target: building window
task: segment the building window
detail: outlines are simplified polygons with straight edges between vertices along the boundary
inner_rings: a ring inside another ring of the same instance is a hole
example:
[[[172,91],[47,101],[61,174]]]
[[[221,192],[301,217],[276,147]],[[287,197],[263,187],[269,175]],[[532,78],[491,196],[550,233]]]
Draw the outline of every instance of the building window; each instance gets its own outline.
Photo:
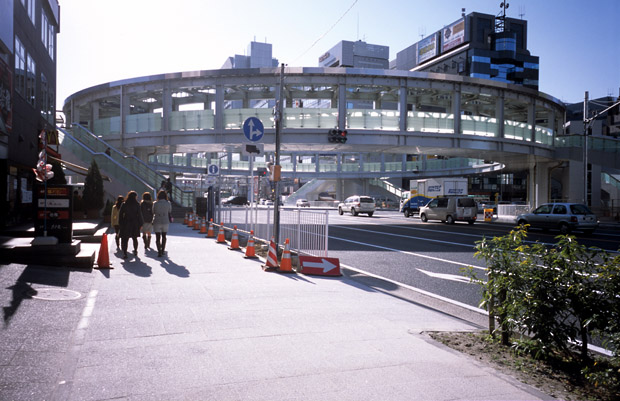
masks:
[[[25,48],[17,37],[15,37],[15,90],[23,96],[27,95],[26,94],[26,55]]]
[[[27,13],[32,23],[32,24],[36,26],[35,5],[35,0],[21,0],[22,5],[26,8]]]
[[[48,105],[49,99],[49,88],[46,76],[43,74],[41,74],[41,98],[40,96],[41,102],[41,117],[48,121],[49,103]]]
[[[26,99],[31,105],[35,106],[36,96],[36,64],[33,58],[28,54],[27,57],[27,67],[26,90]]]
[[[50,23],[48,18],[43,9],[41,13],[42,19],[41,36],[42,42],[53,61],[54,58],[54,51],[55,31],[55,27]]]

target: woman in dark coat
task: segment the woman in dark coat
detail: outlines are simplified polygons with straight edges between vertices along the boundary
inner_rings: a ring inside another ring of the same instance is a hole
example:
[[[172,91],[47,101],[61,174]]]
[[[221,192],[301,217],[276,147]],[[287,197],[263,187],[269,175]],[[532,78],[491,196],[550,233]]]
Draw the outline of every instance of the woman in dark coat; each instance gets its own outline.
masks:
[[[140,237],[140,230],[143,224],[143,219],[140,206],[137,200],[137,193],[134,191],[130,191],[126,196],[125,201],[121,207],[119,215],[121,246],[123,253],[123,258],[127,258],[127,251],[129,238],[133,239],[134,254],[137,255],[138,243],[138,237]]]

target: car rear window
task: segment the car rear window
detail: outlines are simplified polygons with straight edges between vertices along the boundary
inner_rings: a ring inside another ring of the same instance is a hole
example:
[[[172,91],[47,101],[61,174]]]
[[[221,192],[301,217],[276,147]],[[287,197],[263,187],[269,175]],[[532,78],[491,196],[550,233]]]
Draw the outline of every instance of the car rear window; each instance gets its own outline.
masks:
[[[366,197],[360,197],[360,202],[363,203],[374,203],[374,200],[372,198]]]
[[[570,205],[571,213],[575,215],[580,215],[593,214],[591,210],[585,205],[579,204],[572,204],[574,205]]]
[[[460,198],[459,200],[458,198],[457,206],[460,207],[477,207],[475,202],[474,199],[470,198]]]

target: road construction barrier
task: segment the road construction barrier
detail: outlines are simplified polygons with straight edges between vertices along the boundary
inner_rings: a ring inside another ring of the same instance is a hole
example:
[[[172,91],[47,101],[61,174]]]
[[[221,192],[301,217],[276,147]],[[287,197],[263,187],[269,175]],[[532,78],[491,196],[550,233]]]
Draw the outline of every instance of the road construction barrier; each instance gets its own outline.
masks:
[[[194,221],[193,230],[198,230],[200,229],[200,225],[201,219],[199,216],[196,216]]]
[[[282,273],[293,273],[291,256],[289,239],[287,238],[286,238],[283,252],[278,271]]]
[[[238,237],[237,226],[235,225],[233,229],[233,233],[231,239],[231,244],[228,249],[233,250],[241,250],[240,246],[239,245],[239,241]]]
[[[114,268],[110,265],[108,247],[107,238],[107,233],[103,233],[102,239],[98,255],[97,264],[96,269],[104,269],[102,268],[110,269]]]
[[[206,218],[202,218],[204,219],[201,219],[200,231],[198,232],[201,234],[206,234],[207,231],[206,226]]]
[[[215,238],[215,235],[213,227],[213,219],[210,219],[210,221],[206,237],[209,238]]]
[[[250,236],[249,236],[246,248],[245,256],[244,257],[248,259],[256,259],[258,258],[255,253],[255,247],[254,232],[252,229],[250,232]]]
[[[222,221],[220,224],[220,225],[217,238],[216,241],[218,243],[226,243],[224,228],[224,225]]]
[[[262,267],[264,271],[274,271],[278,268],[277,255],[277,251],[275,243],[274,237],[272,236],[269,247],[268,255],[266,261],[266,262]]]
[[[183,223],[184,225],[188,225],[189,215],[186,211],[185,216]]]
[[[193,213],[190,213],[188,217],[188,221],[187,226],[191,228],[192,226],[193,228],[194,221],[194,217]]]
[[[484,221],[487,222],[492,222],[493,216],[493,209],[484,209]]]

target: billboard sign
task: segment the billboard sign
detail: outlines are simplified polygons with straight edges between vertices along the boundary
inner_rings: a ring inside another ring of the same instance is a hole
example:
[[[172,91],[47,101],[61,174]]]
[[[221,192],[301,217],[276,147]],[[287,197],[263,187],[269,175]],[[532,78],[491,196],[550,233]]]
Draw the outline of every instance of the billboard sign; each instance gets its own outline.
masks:
[[[442,29],[442,52],[445,52],[460,45],[464,43],[465,39],[465,19],[461,19],[446,27]]]
[[[430,36],[418,42],[417,53],[417,64],[420,64],[438,55],[438,46],[437,33],[435,33]]]

